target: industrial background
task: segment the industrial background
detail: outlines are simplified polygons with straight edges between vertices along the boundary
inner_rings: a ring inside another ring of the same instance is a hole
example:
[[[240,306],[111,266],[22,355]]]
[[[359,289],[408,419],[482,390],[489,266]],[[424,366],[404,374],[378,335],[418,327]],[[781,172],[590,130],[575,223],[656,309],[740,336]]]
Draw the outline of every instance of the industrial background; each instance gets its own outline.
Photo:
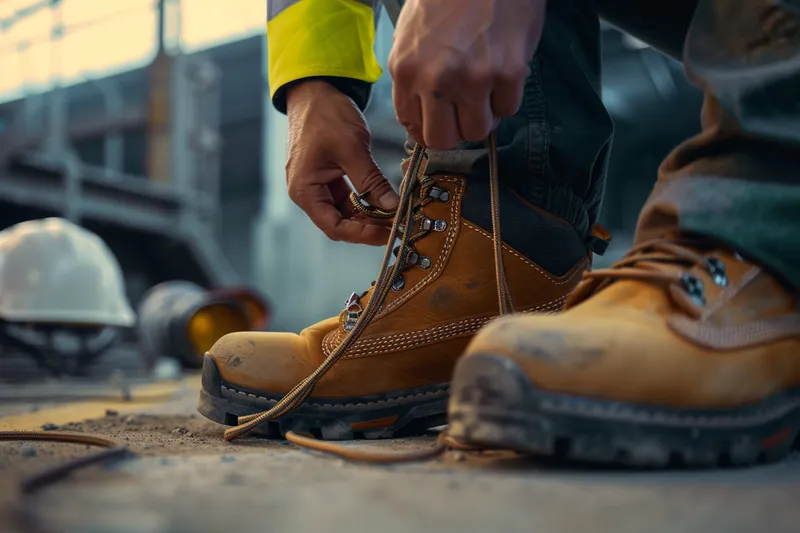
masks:
[[[373,280],[381,250],[328,242],[301,214],[285,193],[286,120],[270,106],[265,75],[266,42],[264,31],[266,2],[259,0],[207,0],[23,1],[7,0],[0,3],[0,133],[0,228],[29,218],[57,215],[84,225],[105,239],[124,267],[129,296],[135,305],[150,285],[176,277],[211,286],[243,282],[261,290],[273,304],[272,329],[294,330],[338,312],[345,297]],[[680,66],[609,27],[603,29],[603,98],[616,123],[616,135],[602,223],[613,232],[619,250],[629,241],[637,214],[654,181],[657,165],[672,145],[699,128],[700,93],[687,83]],[[398,180],[404,133],[394,120],[388,74],[378,84],[368,113],[377,161],[388,175]],[[376,49],[384,66],[391,42],[391,23],[381,20]]]

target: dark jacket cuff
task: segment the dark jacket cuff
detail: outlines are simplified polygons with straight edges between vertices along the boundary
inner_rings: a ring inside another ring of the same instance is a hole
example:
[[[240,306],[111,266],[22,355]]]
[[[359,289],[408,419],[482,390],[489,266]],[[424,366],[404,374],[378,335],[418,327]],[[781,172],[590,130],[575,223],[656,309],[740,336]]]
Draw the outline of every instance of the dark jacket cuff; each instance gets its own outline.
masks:
[[[281,113],[285,114],[287,109],[286,98],[286,90],[293,85],[310,80],[319,80],[324,81],[332,85],[349,97],[359,108],[363,112],[368,105],[371,93],[371,84],[364,81],[347,78],[323,76],[298,79],[281,87],[274,94],[272,101],[275,108]]]

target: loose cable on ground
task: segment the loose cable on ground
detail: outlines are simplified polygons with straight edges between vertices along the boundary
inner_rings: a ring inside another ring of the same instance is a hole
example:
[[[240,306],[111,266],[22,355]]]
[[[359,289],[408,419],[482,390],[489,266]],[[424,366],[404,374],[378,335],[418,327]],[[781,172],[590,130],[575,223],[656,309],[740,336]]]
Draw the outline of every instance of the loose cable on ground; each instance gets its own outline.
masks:
[[[19,490],[22,498],[17,504],[17,518],[26,529],[36,533],[55,533],[52,529],[42,523],[29,498],[45,488],[81,469],[94,465],[135,456],[128,447],[109,437],[97,434],[53,431],[0,431],[0,440],[47,441],[81,444],[105,448],[97,452],[62,463],[25,478],[19,483]]]
[[[79,444],[101,447],[106,449],[88,455],[65,462],[23,479],[20,485],[20,491],[26,495],[32,494],[82,468],[115,459],[119,459],[134,455],[128,447],[111,438],[102,435],[86,433],[53,431],[0,431],[0,440],[50,441]]]

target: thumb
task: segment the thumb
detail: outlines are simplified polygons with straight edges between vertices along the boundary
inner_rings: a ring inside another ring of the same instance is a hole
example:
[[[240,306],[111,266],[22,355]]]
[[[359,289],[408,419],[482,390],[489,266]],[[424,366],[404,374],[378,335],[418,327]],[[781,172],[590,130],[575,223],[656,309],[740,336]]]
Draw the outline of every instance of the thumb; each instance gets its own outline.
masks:
[[[349,153],[347,160],[343,162],[342,167],[359,195],[372,205],[385,210],[395,209],[399,203],[399,197],[388,180],[379,168],[369,152],[357,150]]]

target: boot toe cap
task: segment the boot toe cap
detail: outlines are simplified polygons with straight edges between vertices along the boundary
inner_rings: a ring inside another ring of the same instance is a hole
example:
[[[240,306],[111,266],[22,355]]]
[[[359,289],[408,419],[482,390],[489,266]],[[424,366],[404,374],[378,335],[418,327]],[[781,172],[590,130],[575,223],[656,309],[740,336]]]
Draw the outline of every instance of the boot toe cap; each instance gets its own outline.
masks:
[[[239,332],[226,335],[219,339],[207,353],[216,365],[222,381],[245,389],[268,392],[282,395],[314,369],[309,360],[309,351],[306,341],[298,335],[289,333]]]
[[[474,338],[467,351],[465,357],[490,354],[508,359],[523,371],[531,383],[541,389],[561,393],[593,396],[611,399],[618,395],[621,389],[634,388],[622,384],[627,382],[638,361],[649,367],[646,362],[656,358],[642,357],[642,351],[633,345],[647,342],[647,339],[633,339],[619,332],[621,325],[609,318],[599,318],[590,322],[565,320],[566,315],[530,316],[519,315],[500,319],[488,325]],[[643,372],[638,377],[640,386],[647,389],[647,382],[661,379],[649,372]]]
[[[491,353],[508,357],[522,364],[535,361],[550,366],[565,368],[572,366],[576,359],[584,359],[588,352],[597,357],[604,342],[600,342],[596,334],[588,333],[587,328],[577,327],[554,316],[543,315],[534,317],[519,315],[501,318],[492,322],[480,330],[469,346],[466,353]]]

